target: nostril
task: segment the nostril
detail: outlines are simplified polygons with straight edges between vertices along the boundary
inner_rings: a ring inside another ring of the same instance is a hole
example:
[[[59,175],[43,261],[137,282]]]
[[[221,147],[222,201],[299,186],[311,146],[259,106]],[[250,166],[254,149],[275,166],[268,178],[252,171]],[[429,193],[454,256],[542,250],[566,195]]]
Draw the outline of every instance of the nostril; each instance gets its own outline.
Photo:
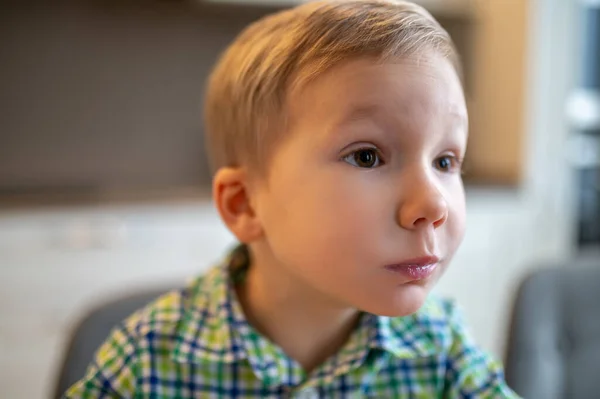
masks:
[[[441,226],[446,222],[447,218],[447,213],[438,218],[433,224],[435,229]]]
[[[416,219],[413,224],[416,227],[421,226],[419,225],[425,224],[427,223],[427,219],[423,217]]]

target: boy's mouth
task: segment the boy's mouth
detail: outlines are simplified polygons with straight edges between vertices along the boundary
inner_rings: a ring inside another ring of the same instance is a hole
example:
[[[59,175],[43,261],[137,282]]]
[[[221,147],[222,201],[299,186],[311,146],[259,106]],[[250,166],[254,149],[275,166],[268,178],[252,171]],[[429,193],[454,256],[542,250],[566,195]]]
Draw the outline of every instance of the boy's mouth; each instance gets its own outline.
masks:
[[[413,281],[425,279],[431,276],[440,263],[440,259],[433,256],[428,256],[404,261],[399,263],[387,265],[384,268],[389,271],[405,276],[409,281]]]

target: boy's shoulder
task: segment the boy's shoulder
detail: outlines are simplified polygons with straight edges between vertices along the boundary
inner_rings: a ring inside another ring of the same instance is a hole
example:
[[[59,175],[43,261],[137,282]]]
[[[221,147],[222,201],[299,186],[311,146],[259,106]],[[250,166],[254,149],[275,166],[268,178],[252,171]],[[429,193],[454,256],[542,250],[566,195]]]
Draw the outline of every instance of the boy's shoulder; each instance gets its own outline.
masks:
[[[190,281],[182,288],[167,292],[134,313],[122,322],[117,328],[126,339],[128,344],[136,348],[130,348],[136,353],[148,351],[160,350],[176,361],[188,362],[195,357],[202,357],[206,360],[220,360],[231,355],[227,353],[232,338],[230,325],[234,323],[225,308],[230,300],[229,283],[224,265],[217,265]]]
[[[220,312],[222,301],[214,301],[226,297],[218,291],[224,291],[226,284],[220,283],[222,272],[220,267],[215,267],[203,275],[195,279],[183,288],[166,293],[134,313],[117,325],[97,351],[94,360],[86,372],[86,376],[72,387],[64,397],[95,397],[109,388],[123,397],[127,397],[141,386],[145,389],[187,381],[189,376],[177,374],[187,370],[185,365],[205,360],[211,361],[231,359],[230,340],[231,328],[221,321]]]
[[[157,330],[170,331],[176,330],[184,319],[193,306],[207,294],[205,284],[206,280],[210,278],[211,270],[209,273],[195,278],[180,289],[175,289],[161,295],[143,307],[139,309],[123,321],[123,327],[137,336],[142,337]]]

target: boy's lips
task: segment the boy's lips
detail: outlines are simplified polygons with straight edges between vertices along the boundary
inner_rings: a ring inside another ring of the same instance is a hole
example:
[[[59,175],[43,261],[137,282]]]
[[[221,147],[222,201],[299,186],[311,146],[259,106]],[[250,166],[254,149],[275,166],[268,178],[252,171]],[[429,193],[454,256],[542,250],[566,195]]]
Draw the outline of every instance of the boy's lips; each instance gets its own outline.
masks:
[[[408,279],[408,281],[413,281],[425,279],[431,276],[439,264],[440,263],[440,259],[434,256],[427,256],[408,260],[397,263],[384,266],[386,270],[402,275]]]

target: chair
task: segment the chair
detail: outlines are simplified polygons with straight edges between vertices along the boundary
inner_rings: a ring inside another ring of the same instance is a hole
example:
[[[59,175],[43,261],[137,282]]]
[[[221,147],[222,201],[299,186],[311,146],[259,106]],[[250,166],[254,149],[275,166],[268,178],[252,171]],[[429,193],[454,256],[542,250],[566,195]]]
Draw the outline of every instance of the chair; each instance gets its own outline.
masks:
[[[600,257],[596,257],[586,268],[574,263],[558,269],[549,269],[536,272],[525,280],[520,288],[514,308],[506,361],[506,381],[517,393],[526,398],[538,399],[581,399],[600,398]]]
[[[54,398],[61,398],[65,392],[70,386],[83,377],[97,350],[107,337],[113,328],[137,310],[143,307],[169,290],[169,288],[150,291],[112,301],[93,310],[82,319],[75,328],[64,357],[56,386]]]

